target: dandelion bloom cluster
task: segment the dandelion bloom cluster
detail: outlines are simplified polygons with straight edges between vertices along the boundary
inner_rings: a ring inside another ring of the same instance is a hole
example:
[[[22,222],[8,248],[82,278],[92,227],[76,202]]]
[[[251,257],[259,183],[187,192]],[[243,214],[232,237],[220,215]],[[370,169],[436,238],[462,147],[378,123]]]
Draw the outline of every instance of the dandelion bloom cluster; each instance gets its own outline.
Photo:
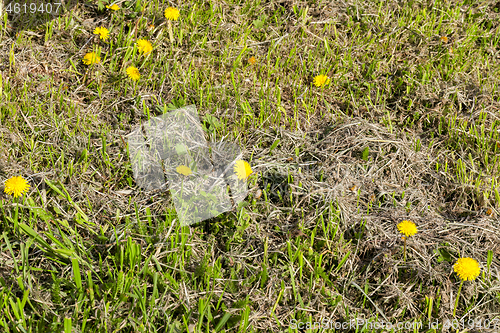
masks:
[[[188,176],[192,174],[192,173],[191,169],[187,166],[183,165],[181,165],[177,167],[176,170],[179,174],[181,174],[185,176]]]
[[[94,29],[93,33],[97,35],[99,35],[100,39],[105,41],[105,40],[109,38],[109,31],[107,28],[103,27],[98,27]]]
[[[330,82],[330,78],[328,78],[328,76],[322,74],[315,77],[314,78],[313,82],[317,87],[321,87],[329,84]]]
[[[89,65],[100,63],[100,59],[101,60],[99,56],[93,52],[90,52],[85,55],[82,61],[83,61],[84,64]]]
[[[404,234],[407,237],[415,235],[418,231],[417,227],[413,222],[406,220],[405,220],[400,223],[399,223],[397,227],[400,233]]]
[[[121,8],[116,4],[114,4],[110,6],[108,5],[106,5],[106,8],[114,11],[118,10]]]
[[[470,280],[470,281],[474,280],[478,277],[480,273],[480,269],[479,265],[477,261],[471,258],[459,258],[454,265],[454,270],[457,274],[462,280]]]
[[[144,53],[144,55],[146,55],[150,53],[153,49],[152,44],[148,41],[144,39],[139,39],[136,43],[138,49],[140,53]]]
[[[169,8],[165,9],[164,15],[166,19],[171,20],[172,20],[176,21],[179,17],[180,14],[178,9],[173,7],[167,7]]]
[[[23,177],[19,176],[15,176],[13,177],[8,179],[5,183],[5,185],[4,192],[10,195],[13,195],[15,198],[20,196],[28,190],[30,186],[26,180]]]
[[[249,163],[245,161],[241,160],[239,160],[235,162],[234,171],[237,176],[240,180],[246,179],[249,175],[253,173],[253,172]]]
[[[257,61],[257,59],[253,56],[248,59],[248,63],[251,63],[249,64],[254,65]]]
[[[132,80],[136,81],[139,80],[140,76],[139,70],[136,67],[132,66],[131,66],[126,69],[127,76],[128,75]]]

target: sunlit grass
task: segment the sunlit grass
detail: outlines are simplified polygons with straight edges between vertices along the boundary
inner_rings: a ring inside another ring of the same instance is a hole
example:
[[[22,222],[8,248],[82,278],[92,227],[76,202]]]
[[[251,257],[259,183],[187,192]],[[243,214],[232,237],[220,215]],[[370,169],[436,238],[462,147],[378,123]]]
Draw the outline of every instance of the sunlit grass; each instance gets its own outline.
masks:
[[[390,257],[392,239],[375,238],[369,231],[375,209],[399,210],[420,216],[407,195],[385,188],[374,194],[359,186],[350,189],[359,218],[353,226],[338,198],[348,191],[308,203],[301,176],[320,153],[306,143],[318,143],[339,127],[363,121],[394,136],[362,141],[363,158],[348,161],[380,177],[386,177],[369,163],[391,158],[398,150],[374,151],[372,142],[401,140],[426,157],[437,178],[455,183],[454,190],[440,188],[450,207],[440,207],[443,217],[457,206],[479,215],[482,209],[496,210],[500,201],[498,189],[498,107],[497,22],[492,9],[471,1],[469,9],[445,2],[388,4],[359,2],[341,5],[264,4],[258,1],[221,3],[183,2],[165,18],[165,11],[171,4],[155,2],[120,2],[117,10],[108,3],[79,4],[74,10],[34,31],[20,31],[17,36],[9,33],[5,16],[0,33],[3,48],[0,82],[0,174],[3,181],[17,174],[26,175],[31,188],[25,202],[0,197],[0,223],[3,232],[0,325],[6,331],[58,331],[69,330],[114,332],[120,328],[130,332],[189,331],[291,331],[289,320],[312,321],[321,310],[341,321],[388,316],[393,323],[411,319],[427,323],[452,315],[448,294],[456,295],[460,282],[419,277],[411,270],[417,260],[436,269],[450,263],[471,249],[464,243],[440,242],[422,237],[422,242],[435,242],[433,253],[422,253],[420,247],[408,244],[408,263],[388,261],[397,271],[397,279],[376,260]],[[246,149],[244,158],[252,163],[237,170],[241,176],[249,176],[250,194],[238,209],[198,226],[180,227],[168,193],[145,193],[136,187],[128,156],[126,135],[137,125],[168,110],[195,103],[209,137],[234,141]],[[497,303],[498,263],[492,248],[483,247],[476,251],[488,268],[478,280],[488,287],[477,297],[458,302],[456,313],[462,315]],[[318,172],[315,182],[324,183],[337,177],[336,172]],[[392,220],[386,234],[398,240]],[[340,151],[331,154],[332,160],[348,154]],[[262,150],[274,160],[258,160],[262,157]],[[424,221],[418,227],[432,235]],[[413,303],[402,297],[411,291]],[[347,158],[356,159],[354,147]],[[461,224],[475,225],[466,219]]]

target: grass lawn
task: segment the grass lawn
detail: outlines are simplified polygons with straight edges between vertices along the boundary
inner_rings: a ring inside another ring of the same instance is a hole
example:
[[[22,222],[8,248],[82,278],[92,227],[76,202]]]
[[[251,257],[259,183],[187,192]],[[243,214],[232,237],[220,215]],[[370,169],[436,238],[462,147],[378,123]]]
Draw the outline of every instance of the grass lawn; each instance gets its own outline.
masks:
[[[0,32],[0,331],[7,332],[470,332],[500,330],[500,224],[498,219],[500,199],[500,91],[500,2],[467,0],[347,1],[250,0],[204,1],[118,1],[116,9],[108,0],[69,2],[65,13],[37,25],[27,26],[31,13],[16,19],[5,11],[10,0],[5,0]],[[205,221],[182,227],[169,191],[140,189],[134,178],[126,135],[149,119],[190,104],[197,107],[207,140],[235,142],[254,171],[248,178],[249,195],[236,208]],[[25,178],[30,186],[21,196],[13,197],[7,181],[16,175]],[[404,238],[397,227],[404,219],[414,223],[418,231]],[[169,6],[180,10],[177,20],[167,20],[164,13]],[[460,258],[471,258],[479,263],[479,274],[473,266],[456,264]]]

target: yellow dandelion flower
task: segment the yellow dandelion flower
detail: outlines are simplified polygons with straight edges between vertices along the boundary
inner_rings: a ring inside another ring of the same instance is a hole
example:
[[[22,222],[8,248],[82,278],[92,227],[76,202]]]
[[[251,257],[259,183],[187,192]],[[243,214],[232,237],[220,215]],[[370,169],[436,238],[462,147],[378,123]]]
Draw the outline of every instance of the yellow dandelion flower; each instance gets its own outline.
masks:
[[[96,64],[100,63],[100,58],[96,53],[92,52],[90,52],[85,55],[82,61],[83,61],[84,64],[89,65]]]
[[[191,169],[187,166],[183,165],[181,165],[177,167],[176,170],[179,174],[181,174],[185,176],[188,176],[192,174],[192,173]]]
[[[169,8],[165,9],[164,15],[167,20],[167,25],[170,41],[173,45],[174,44],[174,40],[172,26],[171,22],[172,20],[176,21],[179,17],[179,11],[177,8],[171,7],[167,7]]]
[[[140,53],[144,53],[144,55],[146,55],[150,53],[153,49],[152,44],[148,41],[144,39],[139,39],[136,43],[138,49]]]
[[[315,77],[314,78],[313,82],[317,87],[321,87],[329,84],[330,82],[330,78],[328,78],[328,76],[322,74]]]
[[[414,235],[418,232],[417,226],[412,222],[407,220],[404,220],[398,224],[397,227],[400,233],[404,235],[402,238],[404,242],[404,259],[406,263],[406,246],[407,238]]]
[[[472,281],[476,279],[480,275],[480,270],[479,263],[475,260],[471,258],[459,258],[454,265],[454,270],[460,278],[465,281],[468,280]]]
[[[114,4],[110,6],[108,5],[106,5],[106,8],[114,11],[118,10],[121,8],[116,4]]]
[[[459,258],[453,267],[455,271],[461,280],[457,295],[453,312],[453,316],[455,316],[456,311],[458,304],[459,298],[463,283],[468,280],[471,281],[476,279],[480,275],[480,270],[479,263],[475,260],[471,258],[465,257],[467,258]]]
[[[178,9],[173,7],[167,7],[169,8],[165,9],[164,15],[166,19],[171,20],[172,20],[176,21],[179,17],[180,14]]]
[[[253,56],[249,58],[248,61],[249,64],[254,65],[257,61],[257,59]]]
[[[249,163],[245,161],[241,160],[237,160],[239,161],[236,161],[234,167],[234,171],[239,179],[241,180],[246,179],[249,175],[253,173],[253,172]]]
[[[27,192],[30,187],[30,186],[26,180],[21,176],[15,176],[7,179],[4,185],[5,185],[4,192],[10,195],[14,195],[14,198],[21,196],[23,193]]]
[[[139,71],[136,67],[132,66],[131,66],[126,69],[127,76],[128,75],[132,80],[136,81],[139,80],[140,76],[140,72]]]
[[[397,225],[399,232],[407,237],[415,235],[418,231],[417,227],[413,222],[406,220],[403,221]]]
[[[447,43],[448,41],[448,37],[447,36],[443,36],[439,39],[444,43]]]
[[[98,27],[94,29],[93,33],[97,35],[99,35],[100,39],[105,41],[105,40],[109,38],[109,31],[107,28],[103,27]]]

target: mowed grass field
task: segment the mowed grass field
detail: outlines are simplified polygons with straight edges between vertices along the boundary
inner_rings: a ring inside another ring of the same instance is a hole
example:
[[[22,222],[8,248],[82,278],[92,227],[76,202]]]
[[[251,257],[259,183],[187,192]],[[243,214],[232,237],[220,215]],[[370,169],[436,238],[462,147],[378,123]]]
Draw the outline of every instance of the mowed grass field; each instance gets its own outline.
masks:
[[[12,25],[4,13],[0,30],[0,331],[5,332],[393,332],[459,332],[497,331],[500,326],[499,225],[500,120],[498,83],[500,76],[500,1],[278,1],[119,1],[115,11],[104,1],[79,2],[69,12],[38,27],[24,30]],[[181,227],[169,191],[144,191],[134,182],[126,135],[151,118],[192,103],[197,108],[208,140],[237,142],[252,167],[247,198],[236,209],[204,222]],[[481,266],[478,278],[463,282],[453,269],[457,259],[471,257]],[[23,176],[31,188],[17,199],[4,191],[3,183],[12,176]],[[405,219],[414,222],[419,231],[404,241],[396,226]],[[178,20],[168,21],[163,15],[168,6],[179,9]],[[140,38],[152,43],[151,53],[140,52],[136,43]],[[317,75],[327,75],[331,82],[318,88],[313,82]],[[88,66],[82,59],[92,51],[101,59]],[[126,73],[130,66],[137,67],[141,78],[133,81]],[[102,40],[93,31],[100,26],[109,30],[109,38]]]

